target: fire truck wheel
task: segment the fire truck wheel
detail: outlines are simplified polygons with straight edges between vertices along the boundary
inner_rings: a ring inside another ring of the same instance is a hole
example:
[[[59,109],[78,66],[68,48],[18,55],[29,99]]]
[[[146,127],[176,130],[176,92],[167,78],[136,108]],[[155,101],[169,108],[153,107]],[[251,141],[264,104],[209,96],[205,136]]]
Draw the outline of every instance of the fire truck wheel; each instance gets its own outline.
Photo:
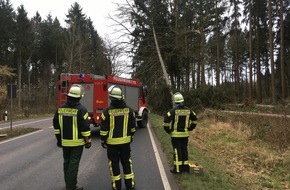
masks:
[[[142,113],[142,120],[140,121],[138,121],[137,125],[138,123],[138,127],[143,128],[147,127],[148,121],[148,111],[144,110]]]

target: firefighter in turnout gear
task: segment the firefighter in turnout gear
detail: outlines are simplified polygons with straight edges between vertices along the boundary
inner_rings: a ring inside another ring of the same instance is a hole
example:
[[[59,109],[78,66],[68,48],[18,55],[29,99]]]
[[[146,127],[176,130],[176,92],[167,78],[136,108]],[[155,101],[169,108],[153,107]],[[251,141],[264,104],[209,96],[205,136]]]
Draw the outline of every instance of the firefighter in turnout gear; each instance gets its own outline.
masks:
[[[189,132],[196,128],[197,122],[197,118],[194,112],[184,105],[184,99],[181,93],[178,92],[173,95],[173,103],[174,105],[172,109],[164,116],[163,125],[165,132],[171,135],[171,140],[173,148],[173,153],[174,167],[170,171],[173,173],[189,172],[190,170],[188,158],[188,142]]]
[[[67,190],[82,190],[82,187],[77,187],[77,178],[80,160],[82,156],[83,151],[83,147],[87,148],[91,148],[91,133],[89,125],[87,109],[79,102],[84,95],[84,90],[82,86],[77,84],[73,84],[69,90],[66,103],[60,106],[57,110],[54,116],[53,121],[54,133],[56,137],[57,141],[57,146],[62,147],[63,153],[63,167],[65,184]]]
[[[131,190],[135,188],[135,183],[133,169],[132,167],[131,150],[130,144],[136,129],[136,121],[134,112],[131,108],[127,106],[124,100],[124,96],[122,90],[119,86],[111,86],[108,90],[111,103],[105,110],[104,108],[102,115],[101,128],[100,132],[102,143],[101,142],[102,147],[107,149],[107,154],[108,160],[112,183],[112,190],[122,190],[122,180],[120,171],[119,162],[121,162],[123,168],[125,185],[127,190]]]

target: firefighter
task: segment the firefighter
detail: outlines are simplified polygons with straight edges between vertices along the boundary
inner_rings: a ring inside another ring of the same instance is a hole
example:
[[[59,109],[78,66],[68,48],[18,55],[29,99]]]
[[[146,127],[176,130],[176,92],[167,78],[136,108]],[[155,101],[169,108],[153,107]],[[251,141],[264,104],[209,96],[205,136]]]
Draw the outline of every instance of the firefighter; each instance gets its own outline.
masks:
[[[173,155],[174,167],[170,171],[174,173],[178,174],[182,172],[189,172],[190,170],[188,158],[188,143],[189,131],[195,129],[197,122],[197,118],[194,112],[184,105],[184,99],[181,93],[178,92],[173,95],[173,103],[174,105],[172,109],[168,111],[168,113],[164,116],[163,125],[165,132],[171,135],[171,141],[173,149]]]
[[[83,151],[83,147],[87,148],[91,148],[91,133],[88,118],[88,112],[86,108],[79,102],[84,95],[84,90],[82,86],[77,84],[71,86],[67,95],[67,102],[59,107],[56,112],[53,119],[54,134],[55,134],[57,141],[57,146],[62,147],[63,153],[63,167],[65,184],[67,190],[83,190],[83,187],[77,187],[77,178],[80,160],[82,156]]]
[[[100,132],[102,143],[101,142],[102,147],[107,149],[107,154],[113,190],[121,190],[122,186],[122,182],[119,164],[121,162],[123,169],[125,185],[127,190],[131,190],[135,188],[135,183],[133,169],[132,167],[131,150],[130,144],[136,129],[136,121],[134,111],[128,106],[126,104],[124,100],[124,96],[122,90],[119,86],[111,86],[108,90],[111,103],[107,108],[103,110],[101,124],[101,128]]]

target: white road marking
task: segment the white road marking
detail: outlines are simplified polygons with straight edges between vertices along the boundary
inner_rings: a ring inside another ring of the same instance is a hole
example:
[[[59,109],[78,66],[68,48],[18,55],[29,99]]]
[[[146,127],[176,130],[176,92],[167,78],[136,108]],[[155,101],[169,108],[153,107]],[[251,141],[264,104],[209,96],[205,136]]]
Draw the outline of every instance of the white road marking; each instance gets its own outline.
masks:
[[[44,131],[42,129],[34,132],[33,132],[23,135],[10,139],[3,141],[0,142],[0,145],[11,141],[25,137],[31,135]]]
[[[156,159],[157,163],[159,169],[163,184],[165,190],[171,190],[171,188],[166,174],[162,163],[161,160],[159,153],[157,149],[157,147],[152,134],[149,123],[147,126],[149,133],[149,134],[152,144]]]
[[[13,125],[12,123],[12,128],[13,127],[16,127],[25,125],[35,123],[44,121],[49,120],[53,120],[51,118],[47,118],[47,119],[38,120],[26,123],[16,124]],[[3,129],[10,128],[11,126],[7,126],[7,127],[0,128],[0,130]]]

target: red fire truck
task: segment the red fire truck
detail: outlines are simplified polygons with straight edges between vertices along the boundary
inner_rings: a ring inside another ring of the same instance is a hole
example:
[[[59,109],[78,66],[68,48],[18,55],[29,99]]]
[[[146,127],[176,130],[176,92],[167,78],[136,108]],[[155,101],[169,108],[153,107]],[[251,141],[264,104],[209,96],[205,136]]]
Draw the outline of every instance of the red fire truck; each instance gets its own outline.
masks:
[[[111,75],[105,76],[96,75],[92,74],[78,74],[62,73],[59,78],[58,83],[58,106],[59,106],[66,102],[67,94],[70,87],[74,84],[81,84],[85,91],[85,96],[80,100],[81,104],[85,106],[88,110],[91,119],[91,123],[96,127],[100,125],[102,111],[110,104],[110,100],[108,96],[108,88],[113,85],[117,85],[121,87],[124,93],[126,104],[135,110],[136,117],[137,123],[140,128],[143,128],[147,126],[149,109],[147,107],[146,99],[147,91],[146,86],[142,85],[139,79],[128,79]]]

